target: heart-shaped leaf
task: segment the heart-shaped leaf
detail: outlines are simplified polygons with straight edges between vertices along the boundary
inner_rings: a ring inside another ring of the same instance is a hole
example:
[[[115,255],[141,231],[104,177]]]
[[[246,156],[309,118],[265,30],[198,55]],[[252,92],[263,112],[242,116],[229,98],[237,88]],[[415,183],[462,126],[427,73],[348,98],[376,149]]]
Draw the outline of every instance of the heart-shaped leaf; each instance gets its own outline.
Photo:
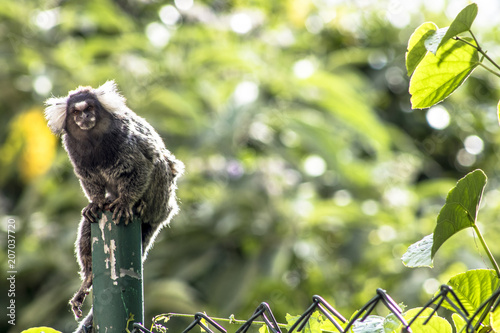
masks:
[[[426,50],[432,52],[435,56],[436,54],[439,46],[441,45],[444,38],[447,33],[448,29],[448,27],[444,28],[442,28],[437,30],[426,39],[424,43]]]
[[[407,251],[402,257],[403,264],[408,267],[433,267],[431,255],[431,251],[433,243],[433,234],[431,234],[426,236],[421,240],[413,244],[409,247]]]
[[[448,29],[439,46],[439,47],[445,43],[451,38],[463,32],[471,30],[471,26],[474,21],[476,17],[478,12],[478,8],[477,4],[473,3],[463,9],[457,16],[452,23]]]
[[[426,22],[419,26],[414,32],[411,36],[409,40],[406,55],[406,64],[407,72],[408,76],[411,76],[417,66],[424,57],[427,52],[425,45],[425,41],[438,29],[434,23],[430,22]]]
[[[494,270],[480,269],[476,270],[470,270],[464,273],[459,274],[451,278],[447,284],[452,287],[458,298],[470,315],[474,313],[484,301],[492,295],[494,291],[498,289],[500,282]],[[455,313],[455,309],[446,302],[442,305]]]
[[[456,186],[450,190],[447,196],[445,205],[442,208],[437,218],[437,223],[433,234],[428,235],[419,241],[411,245],[402,257],[403,264],[408,267],[433,267],[432,261],[437,251],[444,242],[456,233],[464,229],[475,225],[477,218],[478,210],[487,179],[483,171],[478,169],[468,174],[457,182]]]
[[[409,91],[411,95],[411,103],[413,108],[426,108],[434,105],[443,100],[453,93],[466,79],[479,64],[479,57],[477,49],[461,41],[455,40],[449,40],[438,49],[436,55],[429,52],[423,58],[415,69],[411,78]],[[473,45],[473,40],[463,38]]]
[[[457,182],[457,185],[448,193],[445,204],[441,210],[437,218],[437,224],[434,231],[433,244],[431,254],[432,259],[440,246],[449,238],[462,229],[473,226],[476,222],[478,210],[479,206],[487,179],[483,171],[478,169],[468,174]]]

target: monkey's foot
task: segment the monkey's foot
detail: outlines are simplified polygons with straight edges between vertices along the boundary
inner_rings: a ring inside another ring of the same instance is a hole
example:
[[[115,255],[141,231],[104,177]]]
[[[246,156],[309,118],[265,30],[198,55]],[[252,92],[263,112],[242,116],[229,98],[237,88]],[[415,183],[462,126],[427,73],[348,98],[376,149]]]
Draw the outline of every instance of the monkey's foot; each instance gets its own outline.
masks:
[[[140,199],[136,204],[135,209],[138,215],[141,216],[143,215],[145,211],[147,206],[144,200]]]
[[[103,204],[91,202],[82,210],[82,214],[86,219],[92,223],[93,223],[97,222],[98,216],[98,212],[102,210],[104,205]]]
[[[88,293],[89,292],[84,292],[78,291],[70,301],[69,304],[70,304],[75,317],[77,319],[81,318],[83,314],[81,308],[84,300]]]
[[[113,218],[114,223],[118,225],[119,223],[122,218],[126,226],[131,221],[133,214],[131,205],[122,202],[118,199],[117,199],[112,203],[110,205],[110,209],[112,209],[113,213],[112,220]]]

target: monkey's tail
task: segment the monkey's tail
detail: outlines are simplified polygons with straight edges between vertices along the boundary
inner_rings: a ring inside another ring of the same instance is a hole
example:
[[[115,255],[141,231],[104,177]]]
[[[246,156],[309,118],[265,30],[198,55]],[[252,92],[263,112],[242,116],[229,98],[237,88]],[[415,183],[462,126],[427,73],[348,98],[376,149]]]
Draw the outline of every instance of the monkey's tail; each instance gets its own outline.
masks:
[[[92,308],[84,319],[80,321],[78,328],[73,332],[75,333],[94,333],[93,326],[93,308]]]

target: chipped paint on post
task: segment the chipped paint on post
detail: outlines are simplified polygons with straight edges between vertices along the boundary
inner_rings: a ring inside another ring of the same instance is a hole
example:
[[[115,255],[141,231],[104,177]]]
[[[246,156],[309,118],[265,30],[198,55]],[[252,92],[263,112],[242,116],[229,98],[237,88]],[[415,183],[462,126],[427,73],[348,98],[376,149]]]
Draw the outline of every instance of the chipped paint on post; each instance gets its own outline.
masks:
[[[131,331],[133,322],[144,322],[143,290],[142,275],[142,247],[141,224],[140,220],[136,218],[126,226],[123,222],[117,225],[112,220],[111,213],[106,211],[98,223],[91,223],[92,254],[94,327],[96,332],[107,333],[124,333],[127,328],[127,321],[132,314],[135,319],[128,324]]]
[[[108,221],[108,214],[102,214],[100,219],[98,223],[99,227],[99,228],[101,231],[100,235],[101,235],[103,241],[105,241],[105,235],[104,228],[106,224]]]

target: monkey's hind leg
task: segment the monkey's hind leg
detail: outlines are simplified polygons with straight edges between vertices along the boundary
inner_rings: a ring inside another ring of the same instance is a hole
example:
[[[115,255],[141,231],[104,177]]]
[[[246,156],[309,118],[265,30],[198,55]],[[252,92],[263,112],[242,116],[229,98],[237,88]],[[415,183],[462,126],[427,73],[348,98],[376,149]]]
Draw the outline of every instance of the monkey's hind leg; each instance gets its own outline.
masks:
[[[72,310],[76,318],[82,317],[82,312],[81,308],[84,301],[92,286],[92,265],[91,242],[91,231],[90,222],[87,218],[83,217],[80,223],[78,235],[76,243],[76,253],[79,265],[80,265],[80,274],[82,279],[82,283],[80,288],[69,302],[72,308]]]

